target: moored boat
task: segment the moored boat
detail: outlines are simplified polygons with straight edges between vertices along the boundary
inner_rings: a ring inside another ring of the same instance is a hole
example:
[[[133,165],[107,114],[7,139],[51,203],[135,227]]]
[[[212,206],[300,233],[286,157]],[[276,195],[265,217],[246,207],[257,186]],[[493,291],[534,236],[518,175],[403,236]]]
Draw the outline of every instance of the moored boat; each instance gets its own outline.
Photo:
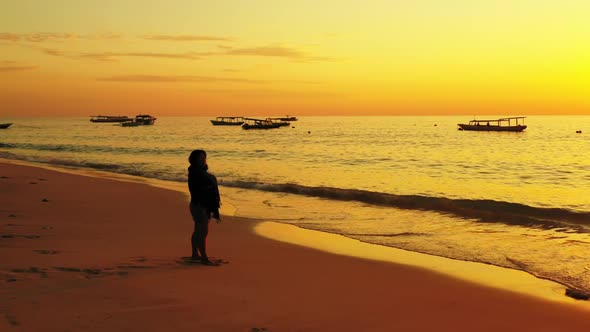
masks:
[[[157,118],[154,117],[150,115],[145,114],[142,114],[138,115],[131,121],[121,123],[122,126],[128,127],[132,127],[146,125],[153,125],[154,123]]]
[[[279,119],[282,121],[287,121],[289,122],[294,121],[298,121],[298,119],[294,116],[285,115],[287,116],[278,118]]]
[[[6,129],[12,125],[14,123],[1,123],[0,125],[0,129]]]
[[[150,115],[144,114],[139,114],[141,115],[137,115],[133,121],[142,125],[153,125],[157,119],[157,118]]]
[[[211,123],[216,126],[221,125],[234,126],[238,126],[243,124],[244,122],[244,118],[242,117],[216,117],[216,119],[214,120],[210,120]]]
[[[244,123],[241,128],[246,130],[253,129],[269,129],[278,128],[282,126],[280,123],[276,123],[274,122],[269,118],[264,119],[244,118]]]
[[[133,119],[127,116],[119,116],[101,115],[97,115],[95,116],[91,116],[91,117],[90,121],[96,123],[119,123],[123,122],[132,121]]]
[[[280,126],[289,126],[290,124],[291,123],[283,119],[285,118],[267,118],[267,120],[269,120],[276,124],[278,124]]]
[[[527,117],[507,117],[503,118],[488,120],[472,120],[467,124],[458,124],[459,130],[476,131],[502,131],[517,132],[521,132],[528,127],[524,124],[524,119]]]

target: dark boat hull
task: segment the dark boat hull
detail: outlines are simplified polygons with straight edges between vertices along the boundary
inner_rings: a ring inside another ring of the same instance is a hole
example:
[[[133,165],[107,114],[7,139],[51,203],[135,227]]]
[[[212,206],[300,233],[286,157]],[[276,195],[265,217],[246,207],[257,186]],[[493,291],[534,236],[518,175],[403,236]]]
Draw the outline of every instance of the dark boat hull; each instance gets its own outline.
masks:
[[[460,130],[473,131],[488,131],[517,132],[521,132],[527,128],[527,126],[525,125],[511,126],[479,125],[458,124]]]
[[[276,123],[265,125],[267,124],[261,125],[256,125],[258,124],[251,125],[246,123],[242,125],[242,129],[248,130],[255,129],[270,129],[277,128],[281,127],[281,125]]]
[[[13,124],[11,123],[2,123],[4,124],[0,124],[0,129],[5,129],[11,126]]]
[[[114,117],[110,118],[96,118],[90,119],[91,122],[96,123],[119,123],[124,122],[133,121],[133,119],[128,117]]]

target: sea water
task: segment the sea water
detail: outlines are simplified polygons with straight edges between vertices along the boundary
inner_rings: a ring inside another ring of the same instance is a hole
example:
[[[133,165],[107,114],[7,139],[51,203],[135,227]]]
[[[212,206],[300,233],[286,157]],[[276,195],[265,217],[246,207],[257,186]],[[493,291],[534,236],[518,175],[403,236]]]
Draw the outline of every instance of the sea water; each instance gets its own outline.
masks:
[[[0,157],[77,168],[88,168],[180,183],[186,183],[187,158],[192,150],[200,148],[207,151],[210,170],[219,179],[223,210],[237,216],[276,221],[316,230],[339,234],[365,242],[462,260],[479,262],[517,269],[579,289],[590,290],[590,116],[532,116],[525,119],[529,128],[522,133],[458,131],[457,124],[469,121],[470,117],[441,116],[437,117],[301,117],[289,126],[270,130],[246,130],[231,126],[212,126],[208,117],[160,117],[154,126],[123,127],[118,124],[92,124],[88,118],[24,118],[2,119],[16,124],[0,133]]]

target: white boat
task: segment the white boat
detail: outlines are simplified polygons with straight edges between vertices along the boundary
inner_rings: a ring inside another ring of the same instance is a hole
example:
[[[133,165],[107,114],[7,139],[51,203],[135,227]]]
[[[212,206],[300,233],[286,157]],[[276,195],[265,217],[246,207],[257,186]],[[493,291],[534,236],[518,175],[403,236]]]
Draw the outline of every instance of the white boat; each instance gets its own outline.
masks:
[[[459,130],[476,131],[502,131],[517,132],[521,132],[528,127],[524,124],[524,119],[527,117],[507,117],[503,118],[488,120],[472,120],[467,124],[458,124]]]

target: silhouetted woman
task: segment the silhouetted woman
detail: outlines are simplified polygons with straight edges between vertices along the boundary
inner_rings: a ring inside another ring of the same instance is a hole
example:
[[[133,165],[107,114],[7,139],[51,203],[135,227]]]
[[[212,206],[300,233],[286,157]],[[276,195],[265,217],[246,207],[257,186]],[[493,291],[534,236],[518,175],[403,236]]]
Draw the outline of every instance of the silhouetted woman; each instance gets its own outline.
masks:
[[[209,259],[206,250],[206,240],[208,233],[209,219],[214,218],[220,223],[219,211],[220,203],[220,199],[216,177],[206,171],[209,169],[206,161],[206,152],[203,150],[195,150],[189,155],[188,181],[188,185],[191,196],[190,210],[194,223],[194,231],[191,237],[191,243],[192,251],[191,260],[200,260],[202,264],[209,265],[214,265]]]

